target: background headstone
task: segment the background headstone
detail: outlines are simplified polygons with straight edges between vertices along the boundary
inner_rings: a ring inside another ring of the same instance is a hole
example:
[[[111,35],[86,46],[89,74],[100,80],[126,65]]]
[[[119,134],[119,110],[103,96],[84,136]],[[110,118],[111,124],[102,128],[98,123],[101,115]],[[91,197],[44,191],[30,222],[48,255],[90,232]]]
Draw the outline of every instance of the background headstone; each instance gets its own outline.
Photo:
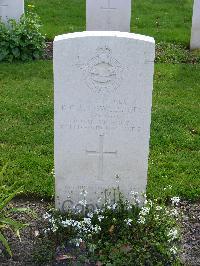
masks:
[[[56,36],[54,42],[54,61],[55,111],[55,164],[56,186],[56,207],[62,209],[64,205],[76,205],[81,198],[80,192],[85,189],[88,193],[88,204],[95,204],[101,199],[108,197],[109,192],[118,187],[127,198],[131,190],[141,192],[146,190],[150,131],[155,46],[154,39],[150,37],[128,33],[112,32],[83,32]]]
[[[200,0],[194,0],[193,12],[192,25],[191,40],[190,44],[190,48],[191,50],[196,49],[200,49]]]
[[[19,20],[21,16],[24,12],[24,0],[0,0],[0,16],[3,22],[5,22],[9,19],[12,19]]]
[[[89,31],[115,31],[130,32],[131,10],[131,0],[87,0],[86,3],[86,30]]]

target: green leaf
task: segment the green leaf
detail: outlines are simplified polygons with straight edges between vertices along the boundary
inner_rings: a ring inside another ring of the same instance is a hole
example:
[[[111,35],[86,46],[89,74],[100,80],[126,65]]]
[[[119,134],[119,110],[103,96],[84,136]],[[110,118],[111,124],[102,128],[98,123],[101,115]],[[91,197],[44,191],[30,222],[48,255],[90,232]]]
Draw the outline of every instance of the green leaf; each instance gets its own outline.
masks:
[[[3,245],[6,249],[10,256],[12,257],[12,253],[9,245],[7,240],[5,238],[1,232],[0,233],[0,241],[1,241]]]
[[[19,230],[16,230],[16,234],[20,241],[21,243],[21,239]]]
[[[20,56],[20,52],[19,48],[16,47],[12,49],[12,52],[16,59],[17,58]]]
[[[22,224],[24,223],[17,222],[10,218],[4,217],[2,218],[0,218],[0,223],[9,225],[9,226],[13,227],[13,228],[15,231],[19,229],[21,229],[26,226],[28,225],[26,224]]]
[[[37,218],[38,217],[35,211],[34,211],[29,208],[11,208],[13,209],[9,209],[8,212],[8,213],[13,212],[11,213],[21,212],[24,213],[22,212],[29,214],[35,218]]]
[[[15,191],[11,194],[4,200],[2,201],[4,202],[0,203],[0,211],[4,209],[2,208],[5,208],[10,201],[18,194],[23,192],[22,189],[22,187],[21,187]]]

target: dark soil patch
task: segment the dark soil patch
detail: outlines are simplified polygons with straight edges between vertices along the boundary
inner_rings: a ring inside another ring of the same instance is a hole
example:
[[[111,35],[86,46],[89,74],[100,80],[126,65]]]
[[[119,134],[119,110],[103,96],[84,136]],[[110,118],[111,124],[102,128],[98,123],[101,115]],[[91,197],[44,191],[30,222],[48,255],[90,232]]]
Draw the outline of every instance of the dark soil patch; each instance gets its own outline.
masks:
[[[181,206],[181,210],[183,211],[183,219],[182,223],[183,231],[183,240],[182,238],[183,253],[181,257],[184,264],[185,265],[195,266],[200,265],[200,202],[198,203],[193,204],[191,203],[183,202]]]
[[[36,213],[37,217],[30,214],[24,213],[16,213],[12,215],[12,219],[13,218],[23,223],[30,224],[20,232],[21,239],[21,243],[18,237],[14,235],[11,231],[6,231],[6,237],[8,240],[14,256],[10,259],[6,252],[4,247],[0,243],[0,265],[6,266],[10,266],[17,265],[15,266],[30,265],[38,265],[33,262],[33,254],[35,247],[37,244],[37,239],[42,231],[45,225],[42,221],[42,216],[48,209],[50,204],[46,202],[40,201],[33,201],[21,199],[16,199],[7,207],[22,208],[29,208]]]
[[[44,54],[44,58],[48,60],[52,60],[53,58],[53,42],[46,42],[46,46]]]

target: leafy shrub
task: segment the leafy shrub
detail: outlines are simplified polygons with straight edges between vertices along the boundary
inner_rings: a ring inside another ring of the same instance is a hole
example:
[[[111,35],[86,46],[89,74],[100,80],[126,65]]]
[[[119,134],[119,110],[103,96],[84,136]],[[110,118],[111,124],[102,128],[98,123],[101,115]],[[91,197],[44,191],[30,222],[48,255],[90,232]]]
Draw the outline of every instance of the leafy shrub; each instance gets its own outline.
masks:
[[[45,45],[45,38],[40,31],[41,24],[39,18],[36,13],[30,12],[25,13],[27,14],[22,15],[19,22],[12,19],[9,20],[8,23],[3,23],[0,19],[0,61],[7,61],[11,62],[15,60],[21,60],[23,61],[35,59],[39,59],[43,54],[44,49]]]
[[[144,206],[140,208],[136,195],[133,191],[131,201],[125,201],[121,199],[117,203],[111,204],[106,203],[102,209],[97,209],[93,211],[87,209],[86,198],[82,201],[86,207],[84,213],[76,212],[68,210],[65,214],[52,210],[43,216],[47,223],[47,227],[44,232],[47,238],[52,240],[52,242],[57,242],[57,246],[65,247],[64,250],[70,250],[72,254],[67,254],[68,258],[72,258],[76,257],[77,261],[94,263],[94,265],[172,265],[178,261],[178,247],[179,229],[177,225],[178,213],[176,206],[179,201],[178,197],[172,198],[173,207],[171,208],[155,201],[145,199]]]

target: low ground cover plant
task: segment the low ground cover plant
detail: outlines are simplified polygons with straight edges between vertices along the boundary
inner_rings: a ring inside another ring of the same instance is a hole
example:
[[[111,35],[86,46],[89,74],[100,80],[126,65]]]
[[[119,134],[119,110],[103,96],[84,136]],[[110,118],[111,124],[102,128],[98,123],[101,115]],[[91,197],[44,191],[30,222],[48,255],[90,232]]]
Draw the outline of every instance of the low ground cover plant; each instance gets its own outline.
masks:
[[[9,241],[8,232],[9,231],[10,231],[18,237],[19,241],[21,241],[20,232],[23,228],[24,228],[29,225],[16,219],[16,214],[26,213],[32,217],[38,218],[35,212],[29,208],[25,207],[20,208],[16,207],[13,207],[12,201],[15,197],[19,196],[24,192],[22,187],[18,182],[14,182],[13,184],[9,186],[4,184],[4,179],[6,175],[8,166],[8,164],[5,164],[2,168],[0,172],[0,242],[2,251],[3,249],[3,256],[9,254],[12,258],[13,254]],[[4,248],[2,249],[2,245]]]
[[[9,20],[8,23],[3,23],[0,18],[0,61],[6,61],[10,62],[18,60],[24,61],[41,58],[44,52],[45,42],[45,36],[40,32],[41,24],[40,20],[38,15],[32,12],[27,12],[26,14],[22,15],[19,22],[12,19]]]
[[[74,261],[82,263],[94,263],[94,265],[171,265],[178,262],[179,244],[179,237],[180,231],[178,227],[178,219],[179,215],[176,207],[179,202],[179,197],[174,197],[171,199],[173,207],[166,206],[162,203],[156,200],[152,201],[144,196],[144,205],[140,205],[138,193],[131,192],[131,200],[127,201],[121,198],[115,203],[106,202],[102,209],[89,210],[86,197],[88,192],[84,192],[84,198],[78,205],[82,204],[83,208],[79,209],[68,210],[64,214],[52,209],[47,213],[43,215],[46,222],[46,228],[44,231],[45,238],[52,241],[63,252],[62,256],[70,262]]]
[[[9,188],[5,186],[1,186],[0,189],[0,241],[6,249],[6,250],[10,256],[12,256],[12,252],[9,243],[4,234],[6,230],[10,230],[14,232],[19,238],[20,241],[20,230],[26,226],[27,225],[16,221],[8,216],[13,212],[18,211],[20,211],[12,208],[8,209],[6,208],[7,206],[10,202],[21,190],[19,189],[15,189],[15,185]]]
[[[200,62],[200,51],[199,49],[192,51],[190,51],[188,47],[187,47],[182,44],[169,43],[161,42],[156,44],[156,63],[161,63],[180,64],[180,63],[187,64],[199,64]]]

